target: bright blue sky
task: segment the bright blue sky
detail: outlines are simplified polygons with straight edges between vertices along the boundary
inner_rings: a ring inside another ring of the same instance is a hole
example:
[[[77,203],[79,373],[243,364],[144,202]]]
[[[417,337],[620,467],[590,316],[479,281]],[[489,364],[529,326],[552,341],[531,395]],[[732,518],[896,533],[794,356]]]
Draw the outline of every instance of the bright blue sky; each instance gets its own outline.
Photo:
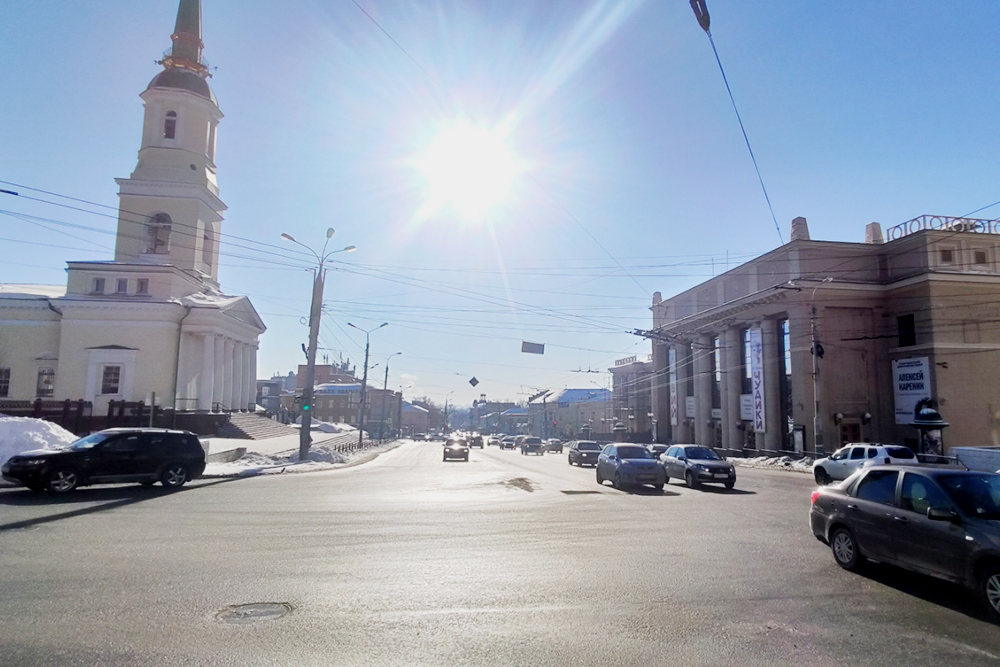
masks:
[[[462,403],[479,396],[517,400],[538,388],[586,387],[607,381],[602,374],[573,372],[606,369],[619,357],[649,352],[648,343],[623,332],[650,325],[650,294],[670,296],[736,263],[777,246],[778,239],[710,47],[686,0],[437,1],[358,0],[411,57],[412,61],[351,2],[203,0],[205,57],[215,69],[212,84],[226,117],[219,128],[217,165],[222,198],[229,206],[222,232],[279,246],[252,253],[223,243],[220,275],[225,291],[249,295],[270,329],[261,340],[259,375],[290,371],[302,358],[310,280],[293,247],[277,240],[282,231],[318,247],[328,226],[338,229],[332,244],[359,246],[328,279],[322,346],[342,351],[359,365],[365,340],[347,322],[367,328],[390,322],[371,338],[377,378],[391,352],[390,386]],[[813,238],[860,241],[869,220],[890,226],[922,214],[962,215],[1000,199],[997,123],[1000,3],[899,0],[869,3],[709,0],[713,33],[785,238],[792,217],[807,216]],[[79,3],[38,0],[7,4],[0,29],[0,180],[117,207],[115,177],[127,177],[135,167],[142,119],[140,93],[160,68],[153,63],[169,45],[177,1]],[[506,122],[509,149],[527,166],[486,221],[464,219],[448,211],[422,218],[428,187],[416,163],[442,128],[463,120],[488,128]],[[0,214],[0,282],[61,284],[66,260],[111,258],[112,236],[78,229],[37,227]],[[2,195],[0,208],[113,231],[115,219]],[[520,354],[523,339],[547,344],[544,357]],[[998,217],[1000,205],[980,215]]]

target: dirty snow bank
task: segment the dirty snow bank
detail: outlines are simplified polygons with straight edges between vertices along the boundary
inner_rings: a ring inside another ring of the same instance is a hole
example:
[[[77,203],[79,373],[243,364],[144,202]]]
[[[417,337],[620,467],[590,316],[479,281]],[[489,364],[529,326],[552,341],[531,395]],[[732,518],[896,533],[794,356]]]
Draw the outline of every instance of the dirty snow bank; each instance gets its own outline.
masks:
[[[79,438],[57,424],[40,419],[20,417],[0,417],[0,464],[11,457],[25,451],[43,449],[61,449]]]
[[[788,456],[774,457],[761,456],[761,457],[742,458],[734,457],[726,459],[730,462],[739,467],[786,470],[795,472],[810,473],[812,472],[813,459],[809,456],[798,460]]]
[[[309,472],[342,468],[357,462],[362,458],[384,453],[408,441],[399,440],[351,452],[339,452],[328,446],[314,445],[310,448],[309,461],[299,462],[297,452],[284,455],[272,455],[249,452],[239,459],[228,463],[209,463],[206,467],[203,477],[240,477],[265,474],[274,474],[298,472]]]

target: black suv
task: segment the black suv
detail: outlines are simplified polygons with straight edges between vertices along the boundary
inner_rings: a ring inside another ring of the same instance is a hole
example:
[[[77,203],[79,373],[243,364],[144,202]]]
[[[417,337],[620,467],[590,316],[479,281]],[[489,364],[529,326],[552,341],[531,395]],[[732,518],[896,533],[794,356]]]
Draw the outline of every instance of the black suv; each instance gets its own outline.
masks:
[[[60,450],[35,450],[22,453],[9,459],[0,470],[4,479],[21,484],[35,491],[48,491],[61,494],[71,492],[79,486],[104,483],[125,483],[136,482],[149,486],[158,481],[166,488],[176,488],[201,475],[206,463],[204,450],[197,436],[185,430],[134,429],[110,429],[93,433]]]

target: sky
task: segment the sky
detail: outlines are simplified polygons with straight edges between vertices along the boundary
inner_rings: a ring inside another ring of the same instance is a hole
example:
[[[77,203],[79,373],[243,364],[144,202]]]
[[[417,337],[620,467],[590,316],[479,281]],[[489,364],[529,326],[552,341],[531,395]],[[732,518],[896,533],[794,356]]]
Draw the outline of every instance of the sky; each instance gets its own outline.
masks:
[[[863,241],[866,222],[878,221],[886,228],[924,214],[964,215],[1000,201],[1000,136],[997,132],[1000,3],[903,0],[868,3],[708,0],[714,39],[780,228],[772,218],[708,39],[685,0],[407,1],[203,0],[203,40],[221,110],[216,160],[221,197],[228,207],[222,229],[220,284],[227,293],[248,295],[269,329],[260,340],[258,375],[285,374],[302,362],[314,260],[305,250],[279,239],[284,232],[318,251],[332,226],[331,249],[354,244],[358,251],[334,255],[326,283],[320,353],[362,367],[366,336],[356,329],[383,327],[370,335],[372,376],[381,382],[389,356],[388,387],[461,405],[478,398],[521,401],[541,389],[607,386],[615,359],[649,354],[649,342],[628,332],[650,326],[653,291],[667,298],[781,244],[794,217],[807,217],[813,240]],[[134,170],[143,121],[140,94],[157,72],[175,22],[177,0],[69,2],[36,0],[6,5],[0,33],[0,186],[21,196],[0,195],[0,283],[64,284],[66,261],[111,259],[117,204],[116,179]],[[463,162],[491,155],[485,180]],[[523,354],[522,340],[545,344],[544,355]],[[1000,218],[999,204],[976,217]]]

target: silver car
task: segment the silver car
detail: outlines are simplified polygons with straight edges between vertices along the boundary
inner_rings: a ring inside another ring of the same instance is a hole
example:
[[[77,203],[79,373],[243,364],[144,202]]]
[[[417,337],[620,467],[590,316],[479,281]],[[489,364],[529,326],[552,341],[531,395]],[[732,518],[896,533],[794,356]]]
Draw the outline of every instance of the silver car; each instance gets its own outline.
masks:
[[[695,488],[705,483],[721,483],[728,489],[735,487],[736,477],[735,466],[720,457],[710,448],[698,445],[675,445],[670,448],[659,458],[668,480],[673,477],[684,481],[689,488]]]
[[[663,469],[655,460],[645,446],[632,444],[608,444],[598,458],[596,470],[596,482],[601,485],[606,480],[612,481],[614,487],[620,489],[629,486],[649,484],[661,492],[666,482]]]

